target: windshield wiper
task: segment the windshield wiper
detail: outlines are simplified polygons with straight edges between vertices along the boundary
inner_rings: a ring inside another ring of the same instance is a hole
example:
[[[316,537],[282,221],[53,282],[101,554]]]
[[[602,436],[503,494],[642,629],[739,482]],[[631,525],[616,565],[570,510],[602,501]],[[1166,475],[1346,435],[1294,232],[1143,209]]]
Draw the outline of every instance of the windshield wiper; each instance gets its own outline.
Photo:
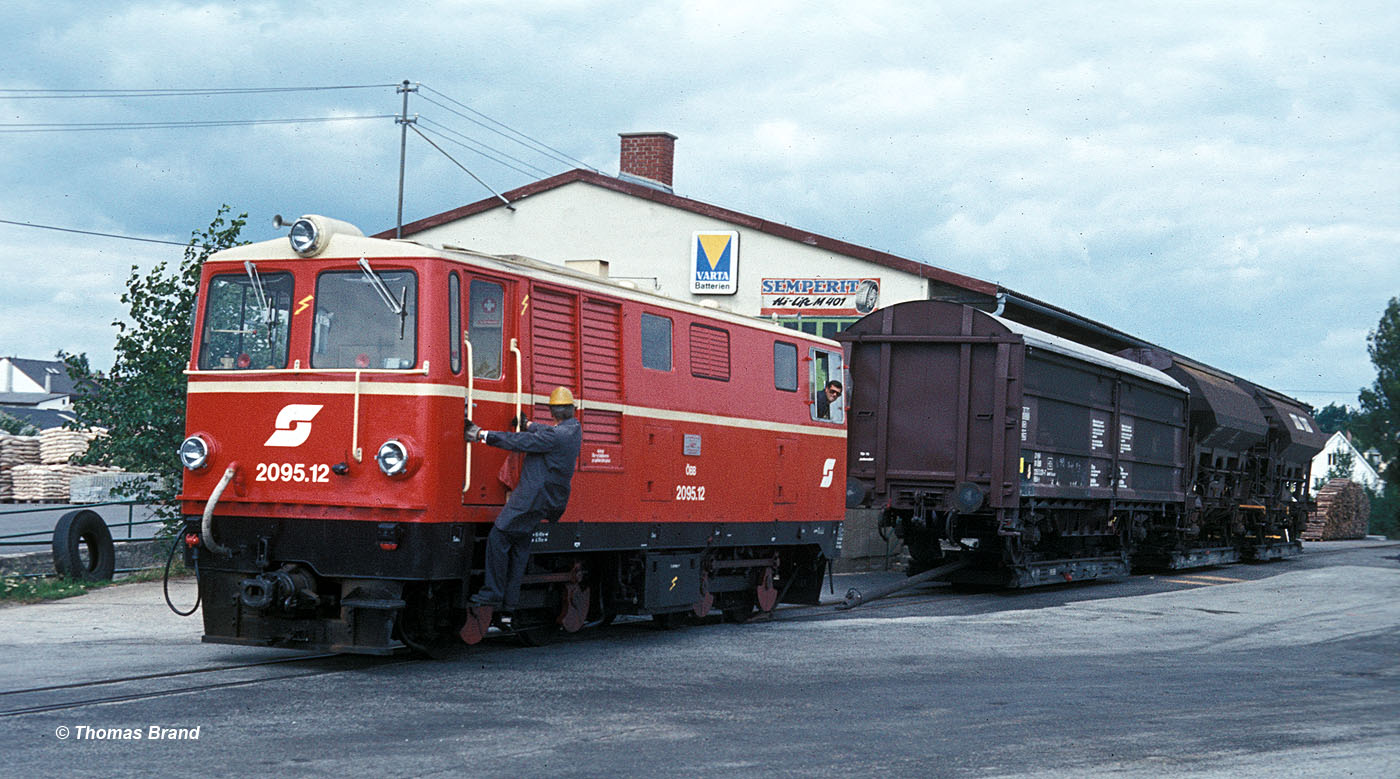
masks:
[[[269,345],[275,341],[274,334],[276,319],[272,306],[267,296],[263,282],[257,269],[253,262],[245,260],[245,270],[255,295],[258,305],[262,308],[264,321],[268,328]]]
[[[362,257],[357,263],[363,274],[379,295],[391,312],[399,316],[400,320],[400,340],[404,340],[407,314],[406,301],[408,287],[404,286],[401,293],[400,300],[395,300],[392,294],[382,279],[372,268],[366,258]]]

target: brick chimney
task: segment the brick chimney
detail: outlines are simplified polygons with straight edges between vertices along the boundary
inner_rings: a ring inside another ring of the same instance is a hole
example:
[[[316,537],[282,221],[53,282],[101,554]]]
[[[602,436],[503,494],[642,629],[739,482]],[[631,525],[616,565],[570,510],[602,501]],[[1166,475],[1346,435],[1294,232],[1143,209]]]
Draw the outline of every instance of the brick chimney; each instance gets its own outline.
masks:
[[[665,132],[644,132],[642,133],[621,133],[620,172],[622,176],[633,176],[657,183],[668,189],[672,187],[674,151],[676,136]]]

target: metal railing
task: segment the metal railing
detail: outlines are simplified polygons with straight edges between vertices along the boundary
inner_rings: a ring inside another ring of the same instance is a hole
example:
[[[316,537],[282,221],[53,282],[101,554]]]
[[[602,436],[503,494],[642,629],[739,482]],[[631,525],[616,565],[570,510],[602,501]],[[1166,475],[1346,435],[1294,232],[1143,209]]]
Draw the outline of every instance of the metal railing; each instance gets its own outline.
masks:
[[[166,520],[155,518],[135,520],[135,508],[151,504],[141,501],[108,501],[104,502],[75,504],[71,503],[33,505],[25,508],[0,510],[0,522],[7,517],[31,514],[56,513],[110,506],[126,506],[126,521],[113,523],[102,517],[112,535],[113,544],[157,541],[161,540],[159,533],[139,538],[135,536],[135,528],[150,525],[164,525]],[[52,545],[55,529],[51,528],[16,533],[0,534],[0,549],[18,547],[40,547]],[[43,573],[19,573],[5,574],[5,578],[44,578],[57,575],[53,572]],[[158,564],[136,568],[115,568],[114,574],[133,573],[162,567]],[[35,548],[34,553],[42,553],[43,549]],[[118,535],[124,529],[125,537]]]

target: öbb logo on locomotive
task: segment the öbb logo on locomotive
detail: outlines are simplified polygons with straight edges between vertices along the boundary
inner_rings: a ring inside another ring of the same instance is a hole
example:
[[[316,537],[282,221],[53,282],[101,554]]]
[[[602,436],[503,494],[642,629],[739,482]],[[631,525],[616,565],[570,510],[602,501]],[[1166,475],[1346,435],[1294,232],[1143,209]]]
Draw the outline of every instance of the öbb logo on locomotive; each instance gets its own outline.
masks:
[[[293,403],[285,406],[278,413],[275,424],[275,430],[263,444],[267,447],[283,447],[292,448],[299,447],[307,441],[312,431],[312,421],[322,409],[322,405]]]

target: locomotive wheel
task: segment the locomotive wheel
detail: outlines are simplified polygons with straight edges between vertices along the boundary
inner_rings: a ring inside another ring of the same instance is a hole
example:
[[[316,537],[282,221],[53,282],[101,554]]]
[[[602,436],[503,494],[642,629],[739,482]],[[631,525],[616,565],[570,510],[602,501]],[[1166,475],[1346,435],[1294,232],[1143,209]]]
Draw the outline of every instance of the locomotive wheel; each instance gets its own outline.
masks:
[[[771,613],[776,606],[779,594],[773,583],[773,569],[767,568],[763,572],[760,582],[755,589],[757,604],[760,611],[764,613]]]

